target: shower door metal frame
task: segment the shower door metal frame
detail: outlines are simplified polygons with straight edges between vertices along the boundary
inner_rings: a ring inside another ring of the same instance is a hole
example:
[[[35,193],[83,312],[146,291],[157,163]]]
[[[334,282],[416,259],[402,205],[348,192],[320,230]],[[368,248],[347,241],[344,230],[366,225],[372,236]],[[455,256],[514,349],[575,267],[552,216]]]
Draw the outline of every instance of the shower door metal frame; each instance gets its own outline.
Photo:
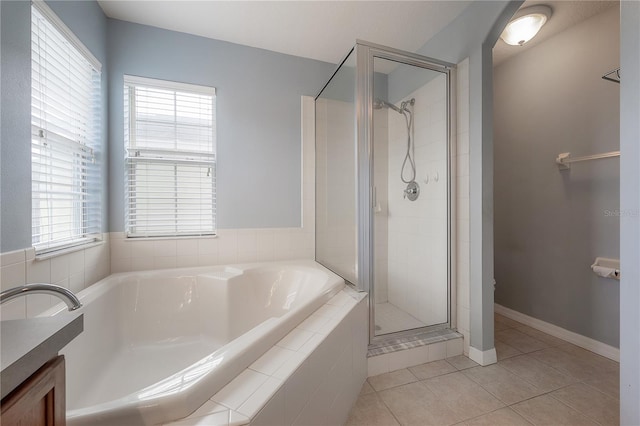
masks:
[[[375,343],[433,329],[449,328],[455,325],[454,307],[451,302],[455,291],[452,287],[453,280],[452,261],[452,201],[451,192],[452,160],[451,149],[454,133],[454,86],[456,65],[417,54],[383,46],[357,39],[355,48],[356,58],[356,104],[357,153],[357,231],[358,289],[369,293],[369,344]],[[384,59],[446,74],[447,142],[446,154],[447,158],[447,304],[447,323],[377,336],[375,334],[375,278],[374,209],[373,104],[374,58]]]

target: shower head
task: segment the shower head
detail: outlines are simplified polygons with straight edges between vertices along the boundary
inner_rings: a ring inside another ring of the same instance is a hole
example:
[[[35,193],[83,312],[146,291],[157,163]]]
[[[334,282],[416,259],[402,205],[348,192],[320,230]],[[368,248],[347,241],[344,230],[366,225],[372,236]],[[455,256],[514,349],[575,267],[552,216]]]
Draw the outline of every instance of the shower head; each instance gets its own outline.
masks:
[[[399,113],[402,113],[402,109],[397,107],[394,105],[384,100],[378,98],[374,98],[373,105],[374,109],[390,108],[394,110]]]
[[[400,109],[405,111],[408,105],[413,106],[415,103],[415,98],[412,98],[408,100],[402,102],[401,105]]]

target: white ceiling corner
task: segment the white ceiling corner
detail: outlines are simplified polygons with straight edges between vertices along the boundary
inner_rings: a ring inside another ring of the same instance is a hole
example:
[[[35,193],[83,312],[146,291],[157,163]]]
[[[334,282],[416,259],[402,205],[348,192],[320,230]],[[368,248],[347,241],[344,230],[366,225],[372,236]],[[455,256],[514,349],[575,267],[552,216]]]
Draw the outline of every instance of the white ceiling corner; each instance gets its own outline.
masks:
[[[414,52],[461,13],[472,1],[256,1],[126,0],[97,0],[108,17],[201,36],[297,56],[333,63],[337,63],[359,39]]]

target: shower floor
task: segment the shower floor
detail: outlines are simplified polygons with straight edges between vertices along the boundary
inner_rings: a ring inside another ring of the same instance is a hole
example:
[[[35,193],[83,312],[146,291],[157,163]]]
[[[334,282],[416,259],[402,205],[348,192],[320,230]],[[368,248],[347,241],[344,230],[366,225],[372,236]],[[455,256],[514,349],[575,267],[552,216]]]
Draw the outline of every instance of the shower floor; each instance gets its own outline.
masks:
[[[375,307],[375,321],[376,335],[392,333],[426,326],[426,324],[394,305],[390,303],[387,302],[383,303],[377,303]]]

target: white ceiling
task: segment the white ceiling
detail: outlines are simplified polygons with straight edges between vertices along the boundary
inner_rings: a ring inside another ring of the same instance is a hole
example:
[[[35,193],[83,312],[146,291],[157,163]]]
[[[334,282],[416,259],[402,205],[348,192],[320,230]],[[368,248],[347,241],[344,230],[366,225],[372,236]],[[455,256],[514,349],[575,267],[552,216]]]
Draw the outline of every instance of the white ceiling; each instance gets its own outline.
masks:
[[[534,0],[527,0],[520,9],[539,4],[551,6],[553,12],[551,17],[534,38],[523,46],[512,46],[499,39],[494,48],[493,53],[493,62],[495,66],[512,56],[531,48],[557,34],[576,24],[600,13],[613,6],[619,5],[618,1],[596,1],[588,0],[574,1],[558,0],[554,1]]]
[[[339,62],[358,39],[414,52],[464,10],[472,1],[253,1],[127,0],[97,0],[108,17],[274,51],[334,63]]]

